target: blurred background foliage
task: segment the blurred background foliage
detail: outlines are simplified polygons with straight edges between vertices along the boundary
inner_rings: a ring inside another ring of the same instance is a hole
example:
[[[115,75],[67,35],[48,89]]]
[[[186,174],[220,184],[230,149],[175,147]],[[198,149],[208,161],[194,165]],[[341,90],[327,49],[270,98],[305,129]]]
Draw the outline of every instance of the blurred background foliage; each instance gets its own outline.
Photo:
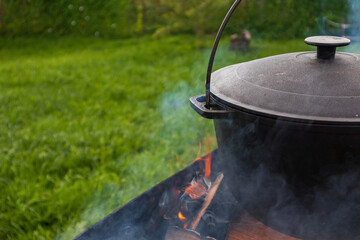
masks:
[[[159,0],[109,0],[105,1],[91,0],[0,0],[0,35],[5,36],[42,35],[53,35],[57,36],[68,35],[119,37],[129,37],[141,34],[151,34],[155,37],[178,33],[194,33],[198,36],[215,33],[224,15],[232,4],[233,0],[183,0],[179,1]],[[345,19],[349,11],[348,0],[305,0],[301,1],[295,0],[243,0],[242,5],[236,13],[233,20],[229,23],[228,32],[235,32],[242,28],[247,28],[256,36],[268,38],[290,38],[301,37],[308,33],[316,32],[318,26],[317,21],[322,16],[340,22]]]

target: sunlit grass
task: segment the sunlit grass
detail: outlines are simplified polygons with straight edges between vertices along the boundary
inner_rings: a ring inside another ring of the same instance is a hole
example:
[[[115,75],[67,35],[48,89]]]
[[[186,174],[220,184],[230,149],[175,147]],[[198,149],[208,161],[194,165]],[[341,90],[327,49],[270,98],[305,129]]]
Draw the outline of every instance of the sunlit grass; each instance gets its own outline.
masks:
[[[203,119],[195,114],[188,105],[188,97],[203,93],[203,85],[212,39],[205,39],[201,44],[204,48],[198,48],[199,42],[189,36],[178,36],[156,40],[146,37],[140,39],[114,40],[83,38],[39,39],[4,39],[0,40],[0,239],[69,239],[139,194],[189,164],[196,155],[199,142],[214,135],[211,121]],[[309,49],[300,40],[277,42],[254,42],[248,55],[229,52],[227,42],[223,42],[218,52],[216,68],[226,65],[275,54]],[[211,140],[208,148],[214,147],[215,141]]]

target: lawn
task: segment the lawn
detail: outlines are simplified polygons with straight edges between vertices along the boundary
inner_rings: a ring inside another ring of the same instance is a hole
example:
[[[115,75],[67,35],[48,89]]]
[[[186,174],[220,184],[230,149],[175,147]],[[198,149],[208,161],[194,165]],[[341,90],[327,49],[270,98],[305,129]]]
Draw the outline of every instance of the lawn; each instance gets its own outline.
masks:
[[[202,153],[216,147],[212,122],[196,115],[189,106],[187,98],[204,92],[203,86],[212,39],[205,39],[200,42],[191,36],[175,36],[155,40],[150,37],[124,40],[68,37],[55,39],[26,38],[0,39],[0,239],[70,239],[100,219],[152,186],[189,164],[197,154],[200,141],[205,142]],[[219,48],[215,68],[260,57],[288,52],[309,50],[302,40],[280,41],[254,41],[250,53],[245,55],[229,52],[226,39]]]

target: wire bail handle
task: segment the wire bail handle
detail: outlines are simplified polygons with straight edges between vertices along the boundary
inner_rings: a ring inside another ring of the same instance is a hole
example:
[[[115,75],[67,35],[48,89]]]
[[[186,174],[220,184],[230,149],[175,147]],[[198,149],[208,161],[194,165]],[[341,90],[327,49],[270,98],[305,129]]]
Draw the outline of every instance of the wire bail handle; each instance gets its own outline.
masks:
[[[236,0],[233,4],[232,6],[225,17],[220,27],[216,36],[215,40],[210,57],[207,72],[206,82],[205,86],[206,90],[206,102],[205,107],[209,109],[210,109],[210,85],[212,70],[215,56],[218,46],[220,40],[222,36],[224,30],[227,24],[233,13],[242,0]]]

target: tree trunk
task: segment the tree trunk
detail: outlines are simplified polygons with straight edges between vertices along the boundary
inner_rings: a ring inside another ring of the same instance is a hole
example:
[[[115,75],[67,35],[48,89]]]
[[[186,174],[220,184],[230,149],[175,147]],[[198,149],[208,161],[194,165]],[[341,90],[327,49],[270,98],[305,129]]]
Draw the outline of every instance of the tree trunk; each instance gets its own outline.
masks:
[[[4,27],[5,27],[4,19],[5,13],[4,11],[3,0],[0,0],[0,32],[2,32]]]
[[[161,15],[161,8],[162,8],[161,4],[161,0],[156,0],[156,12],[158,16]]]
[[[141,7],[142,11],[142,21],[143,27],[146,23],[146,5],[145,0],[141,0],[141,4],[142,8]]]
[[[264,0],[258,0],[258,2],[260,13],[264,12],[263,11],[264,5]]]

